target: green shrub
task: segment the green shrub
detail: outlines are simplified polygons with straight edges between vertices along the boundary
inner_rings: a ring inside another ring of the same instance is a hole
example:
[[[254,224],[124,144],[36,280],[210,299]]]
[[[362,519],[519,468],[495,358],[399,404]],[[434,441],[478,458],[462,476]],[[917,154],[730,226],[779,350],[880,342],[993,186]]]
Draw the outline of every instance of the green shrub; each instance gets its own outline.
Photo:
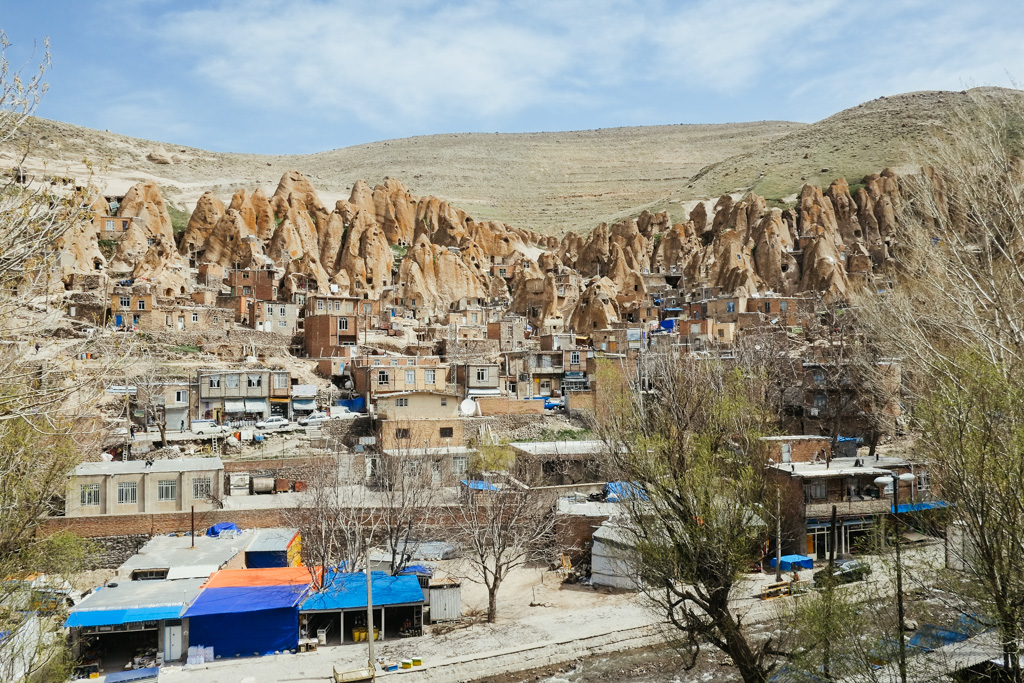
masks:
[[[188,212],[175,206],[167,201],[167,208],[170,215],[174,234],[176,237],[180,237],[186,230],[190,217]]]

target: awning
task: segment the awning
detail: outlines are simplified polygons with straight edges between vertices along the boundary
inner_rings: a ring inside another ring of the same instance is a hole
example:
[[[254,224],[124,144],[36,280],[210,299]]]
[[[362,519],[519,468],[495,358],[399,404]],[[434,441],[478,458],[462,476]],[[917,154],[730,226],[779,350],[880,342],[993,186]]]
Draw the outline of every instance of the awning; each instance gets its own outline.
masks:
[[[501,390],[496,388],[492,389],[469,389],[467,393],[469,397],[476,396],[501,396]]]
[[[71,612],[63,627],[83,627],[110,626],[138,622],[153,621],[167,619],[177,619],[183,607],[179,604],[154,607],[146,607],[110,610],[88,610]]]
[[[367,603],[366,576],[364,572],[343,573],[332,570],[328,575],[326,589],[307,598],[300,608],[301,611],[329,611],[365,608]],[[371,585],[373,606],[420,604],[424,601],[424,595],[417,578],[413,575],[391,576],[382,571],[373,571]]]
[[[267,403],[266,399],[260,398],[254,399],[246,398],[244,400],[245,412],[265,412]]]
[[[900,504],[896,512],[901,513],[924,510],[945,508],[951,505],[945,501],[933,501],[931,502],[922,502],[906,504]]]
[[[300,410],[316,410],[316,403],[315,399],[309,398],[293,398],[292,403],[293,409]]]
[[[276,398],[272,397],[268,400],[273,403],[280,402],[286,403],[290,401],[290,398],[284,397],[286,398]]]
[[[242,399],[224,399],[224,411],[230,413],[241,413],[245,412],[245,401]]]

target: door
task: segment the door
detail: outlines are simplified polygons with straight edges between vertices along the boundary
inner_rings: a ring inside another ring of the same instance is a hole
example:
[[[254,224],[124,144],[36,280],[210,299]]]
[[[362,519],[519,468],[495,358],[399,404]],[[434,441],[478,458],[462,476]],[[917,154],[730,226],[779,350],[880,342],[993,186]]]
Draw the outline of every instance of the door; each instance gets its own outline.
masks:
[[[165,620],[164,643],[164,661],[175,661],[180,659],[182,654],[182,624],[180,620]]]
[[[179,331],[183,331],[185,328],[185,324],[184,317],[178,317],[177,322],[177,326]]]
[[[441,477],[442,469],[440,460],[434,460],[431,464],[431,481],[433,486],[438,486],[441,482]]]
[[[123,316],[120,314],[116,314],[115,317],[115,324],[118,328],[119,327],[123,325]]]
[[[782,447],[782,463],[791,463],[791,453],[792,445],[788,443],[783,443],[781,449]]]

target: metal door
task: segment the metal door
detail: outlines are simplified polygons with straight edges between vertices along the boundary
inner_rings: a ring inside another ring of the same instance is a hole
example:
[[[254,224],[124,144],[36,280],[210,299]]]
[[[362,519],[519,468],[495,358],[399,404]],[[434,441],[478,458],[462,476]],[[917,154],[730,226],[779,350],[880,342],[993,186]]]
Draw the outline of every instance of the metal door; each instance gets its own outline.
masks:
[[[164,661],[175,661],[181,658],[182,652],[182,624],[180,620],[167,620],[165,623],[164,640]]]
[[[782,449],[782,463],[790,463],[792,459],[792,455],[791,454],[792,448],[791,444],[787,443],[783,443],[781,447]]]

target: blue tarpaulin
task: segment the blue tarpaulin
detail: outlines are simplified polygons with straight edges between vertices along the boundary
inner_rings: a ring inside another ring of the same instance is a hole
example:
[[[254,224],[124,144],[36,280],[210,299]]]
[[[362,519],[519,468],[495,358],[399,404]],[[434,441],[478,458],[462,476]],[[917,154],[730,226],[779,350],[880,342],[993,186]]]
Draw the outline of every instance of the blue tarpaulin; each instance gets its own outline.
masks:
[[[226,531],[237,532],[239,531],[238,527],[233,523],[226,522],[215,524],[207,529],[206,535],[214,538],[218,537],[221,533]]]
[[[793,554],[795,555],[786,555],[781,557],[781,569],[784,571],[790,571],[795,568],[813,569],[813,559],[809,557]],[[770,566],[774,568],[776,565],[776,558],[771,558]]]
[[[969,636],[965,631],[948,629],[928,623],[921,625],[915,634],[908,640],[908,645],[928,652],[950,644],[965,641]]]
[[[945,501],[933,501],[929,502],[922,502],[906,504],[899,504],[897,512],[902,513],[933,509],[939,509],[949,507],[949,503]]]
[[[643,489],[638,484],[629,482],[607,482],[604,488],[607,502],[618,502],[629,499],[635,498],[645,501],[649,499]]]
[[[190,619],[189,643],[214,647],[215,655],[224,657],[258,655],[295,649],[298,643],[298,605],[309,590],[307,585],[278,586],[207,587],[182,615]]]
[[[420,574],[430,576],[433,574],[433,569],[425,565],[408,565],[398,574]]]
[[[340,400],[336,400],[336,405],[346,407],[350,412],[359,413],[365,412],[366,402],[364,396],[360,396],[352,399]]]
[[[669,319],[660,321],[660,327],[664,330],[671,331],[675,329],[676,319]]]
[[[342,573],[331,570],[328,576],[326,591],[312,594],[302,605],[300,611],[325,611],[360,608],[366,608],[366,573]],[[374,606],[417,604],[424,601],[423,592],[416,577],[412,575],[392,576],[382,571],[374,571],[372,575],[372,597]]]
[[[106,683],[127,683],[135,681],[157,680],[159,675],[159,667],[149,667],[145,668],[111,673],[105,676]]]
[[[71,612],[63,627],[88,627],[117,625],[129,623],[178,618],[182,608],[180,604],[173,605],[107,610],[88,610]]]
[[[497,486],[488,482],[480,480],[461,480],[461,483],[472,490],[489,491],[495,491],[499,490]]]

